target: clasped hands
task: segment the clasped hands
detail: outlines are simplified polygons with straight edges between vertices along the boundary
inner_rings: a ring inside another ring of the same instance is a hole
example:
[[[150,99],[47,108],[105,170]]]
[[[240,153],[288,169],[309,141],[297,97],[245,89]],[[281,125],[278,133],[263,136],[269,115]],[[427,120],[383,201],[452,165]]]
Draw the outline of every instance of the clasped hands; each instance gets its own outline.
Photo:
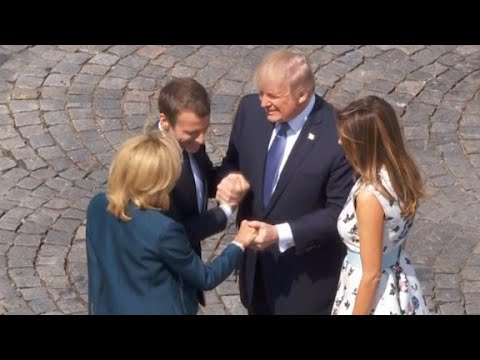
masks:
[[[244,220],[241,224],[237,237],[237,241],[241,242],[245,247],[249,247],[260,251],[273,244],[278,243],[278,235],[277,228],[273,225],[258,221],[248,221]],[[232,173],[223,178],[217,187],[216,200],[220,203],[227,203],[232,209],[233,212],[238,206],[250,189],[250,184],[241,173]]]

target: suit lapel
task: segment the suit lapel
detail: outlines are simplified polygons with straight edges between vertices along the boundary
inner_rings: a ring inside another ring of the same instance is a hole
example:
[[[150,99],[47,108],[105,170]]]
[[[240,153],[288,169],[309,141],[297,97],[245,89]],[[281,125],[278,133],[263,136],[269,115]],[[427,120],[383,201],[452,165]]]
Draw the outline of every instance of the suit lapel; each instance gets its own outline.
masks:
[[[324,101],[316,95],[315,105],[313,109],[301,131],[279,177],[278,183],[267,207],[264,214],[266,217],[278,200],[287,185],[293,178],[298,168],[312,149],[315,143],[320,138],[319,134],[322,117],[318,113]]]

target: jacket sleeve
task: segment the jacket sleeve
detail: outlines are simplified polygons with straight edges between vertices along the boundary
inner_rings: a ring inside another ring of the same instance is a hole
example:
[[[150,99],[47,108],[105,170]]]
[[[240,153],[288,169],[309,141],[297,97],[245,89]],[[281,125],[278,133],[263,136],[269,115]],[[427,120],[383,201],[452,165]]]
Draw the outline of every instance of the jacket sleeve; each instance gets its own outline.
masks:
[[[325,207],[314,211],[292,221],[289,221],[293,236],[297,253],[301,253],[315,247],[321,246],[331,241],[332,238],[338,237],[337,226],[337,220],[344,205],[353,184],[353,177],[352,170],[345,157],[344,152],[340,152],[332,166],[326,188],[327,197]]]
[[[98,300],[100,296],[100,290],[102,286],[98,260],[92,242],[95,241],[92,237],[92,232],[89,225],[92,222],[88,222],[86,230],[86,249],[87,257],[88,279],[88,315],[95,315],[95,307]]]
[[[232,172],[239,171],[238,146],[238,141],[239,141],[245,115],[245,98],[241,99],[237,112],[235,116],[231,133],[229,143],[226,154],[224,158],[216,173],[217,179],[216,183],[218,184],[225,176]]]
[[[197,289],[204,290],[210,290],[214,288],[227,278],[240,263],[242,258],[243,251],[237,246],[233,244],[229,244],[215,260],[208,265],[204,264],[200,257],[194,251],[189,244],[184,230],[180,224],[173,222],[168,225],[166,230],[161,233],[161,237],[158,242],[158,247],[157,252],[162,262],[174,273]]]
[[[185,229],[189,239],[190,243],[194,246],[203,240],[226,229],[227,222],[227,218],[220,206],[207,211],[181,220],[181,222]]]

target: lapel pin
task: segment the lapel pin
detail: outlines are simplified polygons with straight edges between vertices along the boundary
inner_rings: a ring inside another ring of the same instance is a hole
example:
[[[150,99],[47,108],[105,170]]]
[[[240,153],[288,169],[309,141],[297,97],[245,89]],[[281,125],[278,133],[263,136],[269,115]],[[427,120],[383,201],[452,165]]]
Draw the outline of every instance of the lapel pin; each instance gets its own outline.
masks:
[[[310,140],[314,140],[315,139],[315,135],[311,133],[308,134],[308,139]]]

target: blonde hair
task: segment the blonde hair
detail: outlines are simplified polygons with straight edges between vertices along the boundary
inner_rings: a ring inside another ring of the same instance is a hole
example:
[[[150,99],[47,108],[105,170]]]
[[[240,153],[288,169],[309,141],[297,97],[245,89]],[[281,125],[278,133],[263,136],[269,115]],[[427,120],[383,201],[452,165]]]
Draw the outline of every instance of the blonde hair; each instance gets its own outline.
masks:
[[[398,199],[403,215],[411,218],[415,213],[418,206],[419,199],[425,195],[422,177],[418,168],[413,159],[408,153],[405,147],[403,137],[395,111],[389,103],[377,96],[369,96],[353,102],[337,114],[337,125],[340,139],[347,157],[355,171],[360,175],[363,181],[374,185],[388,198],[393,199],[393,195],[389,193],[381,183],[378,176],[382,166],[388,172],[393,189]]]
[[[315,82],[313,73],[309,63],[307,57],[303,55],[294,53],[285,49],[281,49],[269,53],[262,61],[256,69],[254,77],[257,87],[261,88],[263,83],[273,81],[286,84],[291,94],[298,94],[301,90],[305,91],[311,96],[315,90]]]
[[[110,170],[108,184],[108,199],[109,203],[107,209],[110,213],[124,221],[132,220],[127,212],[128,202],[133,202],[140,208],[149,208],[163,210],[168,209],[170,204],[169,195],[179,177],[181,172],[182,158],[180,146],[170,135],[159,132],[154,132],[137,136],[125,142],[113,160]]]

